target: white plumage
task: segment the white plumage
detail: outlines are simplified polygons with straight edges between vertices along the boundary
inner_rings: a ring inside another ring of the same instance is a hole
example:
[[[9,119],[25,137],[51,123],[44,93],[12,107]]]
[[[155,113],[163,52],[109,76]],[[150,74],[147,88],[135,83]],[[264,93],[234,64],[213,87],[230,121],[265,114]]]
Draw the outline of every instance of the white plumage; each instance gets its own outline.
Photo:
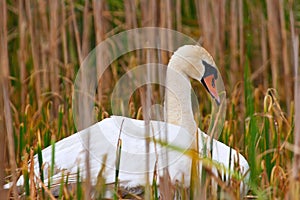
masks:
[[[104,174],[107,183],[113,183],[115,180],[115,167],[117,146],[119,135],[122,140],[122,148],[119,179],[122,186],[127,187],[141,185],[145,184],[146,157],[145,142],[145,125],[144,121],[132,119],[120,116],[113,116],[99,122],[88,128],[55,143],[55,160],[56,174],[53,178],[53,181],[60,181],[61,175],[61,170],[75,174],[79,166],[83,179],[85,175],[85,160],[86,140],[90,137],[90,169],[92,181],[95,184],[104,156],[107,155],[106,166]],[[163,139],[167,135],[169,145],[185,150],[193,147],[197,131],[198,129],[198,144],[201,155],[204,147],[210,150],[210,137],[197,128],[193,115],[191,104],[191,87],[189,78],[193,78],[201,82],[205,73],[205,68],[203,61],[214,67],[216,66],[212,58],[203,48],[198,46],[187,45],[178,49],[172,57],[169,63],[167,73],[167,86],[165,107],[169,108],[164,112],[169,123],[154,121],[150,121],[150,135],[157,140]],[[166,148],[154,142],[150,142],[149,156],[150,160],[149,166],[150,176],[153,175],[154,166],[156,161],[158,161],[158,172],[161,174],[163,168],[168,166],[169,173],[172,181],[181,181],[184,174],[185,184],[187,187],[190,183],[191,159],[180,151],[176,151],[171,148]],[[212,160],[222,164],[226,167],[230,165],[232,170],[234,165],[234,161],[239,161],[240,169],[243,175],[249,170],[249,165],[244,157],[233,149],[220,142],[213,140],[212,153]],[[51,146],[42,151],[44,163],[47,163],[44,169],[45,177],[48,177],[48,167],[51,163]],[[36,155],[34,161],[34,167],[36,175],[39,176],[38,160]],[[17,185],[23,184],[23,176],[18,180]],[[124,120],[121,134],[120,135],[121,123]],[[168,151],[166,160],[165,150]]]

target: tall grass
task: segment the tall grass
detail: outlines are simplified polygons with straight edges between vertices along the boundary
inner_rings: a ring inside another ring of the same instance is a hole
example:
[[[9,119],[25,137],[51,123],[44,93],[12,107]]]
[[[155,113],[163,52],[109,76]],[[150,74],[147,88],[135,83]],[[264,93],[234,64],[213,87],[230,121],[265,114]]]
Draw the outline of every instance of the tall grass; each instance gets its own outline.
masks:
[[[132,0],[118,1],[108,0],[100,1],[48,0],[30,1],[2,0],[0,6],[1,55],[0,82],[0,126],[1,130],[0,147],[0,184],[4,183],[4,175],[9,176],[11,181],[16,181],[20,170],[27,179],[24,190],[27,196],[45,198],[50,194],[48,188],[44,186],[41,193],[28,185],[33,176],[27,172],[27,161],[32,159],[32,151],[39,154],[40,169],[42,166],[41,149],[53,144],[53,137],[57,141],[76,132],[72,116],[71,100],[72,84],[81,63],[90,50],[106,38],[115,33],[132,28],[151,26],[163,27],[178,30],[198,40],[214,57],[224,79],[228,97],[227,115],[223,131],[219,139],[245,155],[250,164],[251,174],[250,190],[248,197],[253,197],[273,199],[278,198],[297,197],[295,188],[299,188],[299,179],[294,178],[299,172],[298,150],[299,144],[299,94],[299,86],[294,88],[297,79],[292,78],[299,67],[299,52],[300,2],[291,0],[268,0],[264,1],[254,0],[219,0],[205,1],[178,0],[158,1]],[[128,69],[147,60],[146,52],[137,51],[129,55],[127,54],[111,65],[99,82],[95,107],[99,120],[111,112],[109,97],[115,82]],[[76,191],[71,190],[66,186],[62,187],[60,198],[83,197],[83,193],[88,197],[91,188],[82,186],[79,171]],[[200,120],[199,127],[206,131],[210,104],[200,100],[199,108],[203,116]],[[206,178],[203,182],[203,198],[213,199],[209,182],[213,178],[207,169]],[[142,104],[140,94],[136,94],[135,100],[131,105],[133,110],[138,111]],[[161,51],[159,57],[161,62],[166,64],[170,54]],[[154,186],[151,198],[157,199],[157,187]],[[204,95],[202,90],[196,85],[197,96]],[[233,184],[228,186],[232,191],[236,191],[238,187]],[[100,194],[103,180],[98,177]],[[17,188],[13,187],[12,196],[17,196]],[[182,188],[178,190],[182,194],[189,193]],[[133,112],[135,117],[139,117],[141,112]],[[239,198],[239,193],[234,193],[232,198]],[[164,42],[171,41],[167,35]],[[39,179],[43,182],[44,178],[42,173]],[[296,151],[294,166],[292,160]],[[151,54],[150,59],[156,58]]]
[[[300,82],[299,61],[299,49],[299,38],[296,33],[294,26],[291,26],[291,38],[293,42],[293,61],[295,76],[295,89],[294,87],[295,94],[294,98],[295,106],[295,116],[294,120],[295,128],[294,126],[295,136],[294,156],[293,171],[293,177],[291,185],[291,190],[289,196],[293,198],[300,198],[300,186],[299,179],[300,173],[299,175],[300,167],[300,156],[299,152],[300,140],[300,115],[299,117],[300,109]],[[294,16],[290,14],[290,20],[291,24],[295,24]],[[292,9],[290,9],[290,13],[292,13]],[[298,18],[299,20],[299,15]]]

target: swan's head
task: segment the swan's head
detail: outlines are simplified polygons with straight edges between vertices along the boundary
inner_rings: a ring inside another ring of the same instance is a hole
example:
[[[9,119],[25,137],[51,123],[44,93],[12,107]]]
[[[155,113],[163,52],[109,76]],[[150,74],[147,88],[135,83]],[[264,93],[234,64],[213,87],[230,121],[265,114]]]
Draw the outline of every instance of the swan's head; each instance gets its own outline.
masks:
[[[174,59],[170,59],[177,63],[173,65],[176,69],[181,71],[190,77],[201,82],[209,93],[215,100],[218,105],[220,104],[220,99],[217,90],[216,80],[218,79],[218,73],[216,65],[212,57],[204,48],[197,45],[186,45],[179,48],[173,55]]]

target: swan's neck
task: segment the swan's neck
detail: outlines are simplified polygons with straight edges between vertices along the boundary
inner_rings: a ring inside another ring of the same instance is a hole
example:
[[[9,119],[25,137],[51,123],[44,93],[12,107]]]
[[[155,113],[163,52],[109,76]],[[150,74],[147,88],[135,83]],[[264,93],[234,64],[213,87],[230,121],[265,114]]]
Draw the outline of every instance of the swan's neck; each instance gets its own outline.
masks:
[[[175,124],[185,128],[193,135],[196,131],[197,126],[195,122],[192,109],[191,96],[191,85],[190,81],[188,77],[182,70],[182,63],[178,62],[173,58],[170,62],[167,71],[166,87],[165,98],[165,111],[166,121],[169,123]]]

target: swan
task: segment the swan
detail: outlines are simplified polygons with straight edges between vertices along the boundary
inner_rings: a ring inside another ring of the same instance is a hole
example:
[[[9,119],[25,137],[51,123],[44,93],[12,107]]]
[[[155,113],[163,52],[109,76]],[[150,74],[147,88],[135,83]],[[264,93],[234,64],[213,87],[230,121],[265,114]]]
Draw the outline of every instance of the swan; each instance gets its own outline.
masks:
[[[232,170],[234,165],[234,161],[238,161],[242,175],[245,176],[249,169],[248,161],[240,154],[226,145],[214,139],[212,139],[198,128],[193,115],[191,99],[191,87],[190,78],[197,80],[202,84],[214,100],[216,104],[220,104],[220,98],[216,87],[217,74],[216,65],[213,59],[210,55],[204,48],[197,45],[186,45],[177,49],[171,58],[168,65],[166,81],[167,89],[165,95],[166,100],[164,114],[167,122],[151,120],[149,124],[152,139],[149,145],[149,149],[146,153],[145,146],[145,135],[146,125],[144,121],[129,118],[121,116],[112,116],[55,143],[55,171],[51,181],[60,183],[63,171],[65,175],[68,173],[76,175],[68,177],[69,182],[76,181],[76,176],[78,169],[80,169],[80,173],[84,179],[86,173],[85,154],[86,147],[85,142],[89,137],[90,143],[89,147],[90,165],[90,172],[92,184],[96,183],[98,174],[103,163],[105,163],[103,174],[106,184],[115,183],[115,169],[117,145],[120,138],[122,141],[122,150],[120,158],[119,178],[119,185],[125,187],[133,187],[146,184],[145,179],[145,172],[149,172],[150,178],[156,169],[161,176],[163,169],[167,168],[172,182],[178,181],[189,187],[191,175],[191,158],[182,151],[175,150],[169,147],[176,147],[182,150],[187,150],[195,146],[196,136],[199,138],[197,145],[201,155],[206,148],[206,152],[212,152],[212,160]],[[52,157],[51,146],[42,150],[44,166],[44,177],[48,177],[48,167],[50,166]],[[34,155],[34,172],[39,178],[38,156]],[[17,180],[17,185],[22,185],[24,182],[23,175]],[[168,146],[160,145],[159,141],[163,141],[165,139]],[[227,177],[229,172],[224,172]],[[146,161],[148,157],[148,166]]]

